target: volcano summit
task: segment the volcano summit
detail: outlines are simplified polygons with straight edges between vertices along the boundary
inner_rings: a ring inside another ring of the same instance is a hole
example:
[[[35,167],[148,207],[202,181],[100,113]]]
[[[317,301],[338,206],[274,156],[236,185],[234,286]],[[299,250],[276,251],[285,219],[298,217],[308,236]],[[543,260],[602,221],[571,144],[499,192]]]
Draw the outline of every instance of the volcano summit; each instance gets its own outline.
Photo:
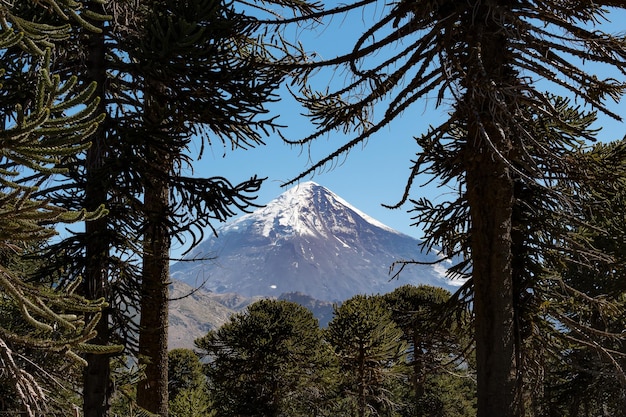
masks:
[[[205,289],[218,293],[236,293],[246,296],[278,296],[284,293],[300,292],[319,300],[342,301],[356,294],[387,293],[399,286],[407,284],[426,284],[451,288],[443,275],[443,266],[411,265],[404,270],[398,279],[390,281],[389,268],[394,261],[413,259],[426,262],[434,261],[437,255],[420,253],[418,240],[398,232],[365,214],[326,188],[313,182],[305,182],[291,188],[266,205],[218,229],[218,237],[212,237],[204,241],[189,254],[184,261],[171,265],[172,279],[182,281],[193,286],[203,285]]]

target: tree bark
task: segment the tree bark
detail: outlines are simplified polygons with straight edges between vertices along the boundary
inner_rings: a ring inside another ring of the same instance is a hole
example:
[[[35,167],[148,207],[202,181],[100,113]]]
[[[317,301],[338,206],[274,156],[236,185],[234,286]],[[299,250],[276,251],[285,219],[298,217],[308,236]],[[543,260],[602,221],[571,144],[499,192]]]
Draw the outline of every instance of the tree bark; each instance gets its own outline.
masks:
[[[472,228],[471,232],[473,268],[475,328],[478,393],[478,417],[516,417],[518,404],[516,377],[515,335],[512,273],[511,264],[511,208],[513,200],[512,183],[502,163],[491,161],[489,154],[485,154],[476,169],[467,173],[468,198],[472,220]],[[501,176],[495,176],[495,169],[499,169]]]
[[[169,187],[164,179],[158,179],[145,190],[144,203],[148,219],[148,223],[145,235],[142,277],[142,293],[139,344],[139,365],[144,366],[145,379],[139,382],[137,389],[137,402],[139,406],[162,417],[168,417],[168,358],[167,354],[168,332],[168,308],[169,258],[170,240],[167,222],[169,199]],[[161,165],[165,168],[169,164]]]
[[[163,116],[160,107],[153,100],[150,88],[160,91],[160,84],[147,83],[148,87],[145,92],[145,132],[158,132],[152,138],[149,133],[145,147],[146,151],[145,160],[144,209],[145,225],[143,251],[142,286],[140,313],[139,356],[139,364],[144,367],[145,379],[139,382],[137,389],[137,402],[140,407],[162,417],[168,417],[168,347],[169,257],[171,242],[169,223],[170,219],[169,199],[170,195],[169,176],[173,170],[173,150],[161,142],[167,139],[167,133],[162,131]]]
[[[465,158],[467,196],[471,220],[472,275],[474,287],[474,303],[478,401],[478,417],[519,417],[521,408],[521,385],[517,383],[519,375],[516,357],[514,289],[512,267],[512,220],[514,200],[514,184],[508,160],[513,148],[513,137],[515,130],[510,122],[511,114],[515,114],[515,92],[518,81],[508,62],[510,56],[506,37],[502,34],[496,5],[483,3],[477,6],[467,25],[468,46],[466,60],[465,99],[459,110],[467,123],[468,133]]]
[[[105,217],[85,223],[85,240],[86,266],[84,274],[83,288],[84,296],[89,299],[108,298],[107,286],[108,274],[109,243],[107,229],[107,219]],[[104,417],[108,415],[111,394],[110,371],[110,356],[103,354],[86,354],[87,365],[83,372],[83,416],[88,417]],[[91,145],[86,154],[86,178],[84,204],[87,210],[94,210],[107,201],[106,173],[104,169],[106,153],[106,120],[90,138]],[[105,43],[104,34],[86,31],[85,45],[88,52],[86,63],[86,84],[93,81],[97,82],[97,94],[101,99],[97,113],[105,113],[105,88],[106,82]],[[109,314],[106,308],[102,312],[102,317],[96,327],[97,335],[90,343],[105,345],[110,343]],[[89,9],[103,14],[102,5],[94,1],[88,3]],[[103,29],[102,22],[92,22]]]

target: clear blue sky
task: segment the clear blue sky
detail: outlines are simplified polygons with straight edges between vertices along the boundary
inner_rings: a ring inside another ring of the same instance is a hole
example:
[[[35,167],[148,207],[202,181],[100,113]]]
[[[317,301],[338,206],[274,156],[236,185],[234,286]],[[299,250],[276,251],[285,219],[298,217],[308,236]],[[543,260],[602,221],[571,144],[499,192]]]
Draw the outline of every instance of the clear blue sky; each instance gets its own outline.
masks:
[[[395,204],[401,197],[408,177],[411,161],[418,150],[413,138],[426,131],[429,124],[437,124],[445,115],[447,107],[434,108],[434,103],[424,101],[416,104],[389,128],[382,130],[369,140],[364,148],[355,148],[343,159],[308,178],[326,187],[369,215],[397,230],[417,238],[422,238],[421,228],[411,227],[410,203],[397,210],[385,209],[381,204]],[[309,148],[292,147],[283,143],[277,135],[268,137],[265,146],[246,150],[239,149],[233,151],[219,146],[212,149],[205,149],[205,156],[194,165],[196,175],[209,176],[224,176],[235,184],[254,175],[268,178],[259,194],[258,203],[264,204],[275,198],[286,189],[280,186],[294,177],[320,158],[328,154],[344,143],[344,137],[338,134],[320,138]],[[307,51],[315,51],[324,58],[331,58],[340,50],[346,51],[353,45],[355,37],[361,34],[370,20],[379,16],[380,10],[372,8],[366,17],[365,13],[354,14],[345,19],[336,19],[325,27],[319,27],[312,31],[301,30],[300,35]],[[282,101],[275,106],[273,111],[280,115],[279,122],[290,127],[283,132],[291,139],[299,139],[312,131],[308,121],[298,115],[303,111],[285,95]],[[604,127],[598,138],[604,141],[620,139],[626,134],[626,126],[622,123],[602,118],[599,125]],[[437,189],[435,183],[423,189],[414,183],[411,198],[418,198],[423,196],[445,198],[445,194],[455,190]],[[613,33],[625,30],[626,10],[612,14],[612,24],[602,25],[602,29]],[[329,82],[342,83],[345,78],[345,74],[338,73],[320,77],[320,87]],[[626,115],[626,104],[623,99],[621,104],[610,104],[611,110]]]

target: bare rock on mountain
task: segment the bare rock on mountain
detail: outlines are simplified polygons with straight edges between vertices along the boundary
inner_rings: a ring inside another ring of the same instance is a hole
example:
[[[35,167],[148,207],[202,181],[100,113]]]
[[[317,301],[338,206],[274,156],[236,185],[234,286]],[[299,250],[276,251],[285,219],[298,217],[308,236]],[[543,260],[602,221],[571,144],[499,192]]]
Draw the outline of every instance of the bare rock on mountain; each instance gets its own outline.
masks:
[[[236,293],[246,297],[258,296],[277,297],[284,293],[302,293],[315,299],[333,302],[345,300],[357,294],[387,293],[404,284],[429,284],[453,289],[443,276],[443,268],[430,265],[418,265],[407,267],[398,280],[390,280],[389,269],[394,261],[412,259],[429,262],[437,259],[435,253],[421,254],[419,248],[420,241],[396,231],[370,217],[327,189],[313,182],[306,182],[293,187],[265,206],[230,223],[218,230],[218,236],[207,239],[188,255],[185,261],[171,265],[172,279],[184,282],[192,286],[201,286],[215,294]]]
[[[244,297],[238,294],[215,294],[189,285],[179,281],[175,281],[170,286],[170,307],[169,314],[168,343],[169,349],[180,348],[193,348],[195,339],[204,336],[209,330],[216,329],[228,321],[231,315],[241,311],[250,304],[261,298],[254,298]]]

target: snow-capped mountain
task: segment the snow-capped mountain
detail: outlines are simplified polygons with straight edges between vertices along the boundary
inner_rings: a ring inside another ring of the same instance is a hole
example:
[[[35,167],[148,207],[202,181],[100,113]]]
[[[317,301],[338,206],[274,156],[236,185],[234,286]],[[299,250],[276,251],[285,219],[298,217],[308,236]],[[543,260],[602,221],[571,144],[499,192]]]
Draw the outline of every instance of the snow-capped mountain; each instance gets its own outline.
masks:
[[[421,254],[418,247],[420,241],[400,233],[370,217],[327,189],[313,182],[306,182],[293,187],[265,206],[230,223],[218,230],[218,237],[212,237],[204,241],[183,261],[171,266],[172,278],[194,286],[204,285],[205,289],[218,293],[234,292],[247,296],[278,296],[284,293],[298,292],[324,301],[342,301],[356,294],[386,293],[403,284],[426,284],[449,287],[441,272],[443,268],[424,265],[407,267],[397,280],[390,281],[389,268],[394,261],[405,259],[428,261],[436,259],[436,254]]]

